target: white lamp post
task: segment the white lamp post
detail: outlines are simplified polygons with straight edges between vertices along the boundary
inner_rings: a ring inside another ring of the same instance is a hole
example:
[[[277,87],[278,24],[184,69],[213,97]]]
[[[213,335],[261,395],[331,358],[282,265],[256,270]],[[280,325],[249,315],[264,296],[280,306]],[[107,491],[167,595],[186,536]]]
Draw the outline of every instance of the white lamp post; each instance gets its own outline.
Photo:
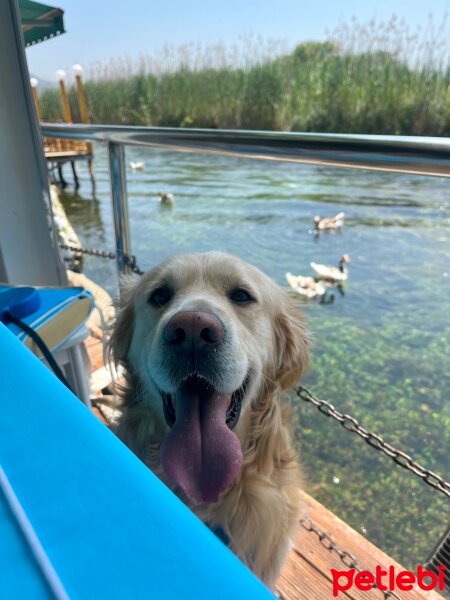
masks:
[[[83,67],[79,64],[74,64],[72,67],[72,71],[75,78],[78,76],[80,77],[83,75],[84,71]]]
[[[58,69],[55,74],[56,78],[57,81],[59,82],[63,81],[65,82],[66,77],[66,73],[64,70],[60,69]]]
[[[80,115],[80,121],[83,123],[89,123],[89,117],[87,103],[82,80],[82,76],[84,71],[82,66],[80,64],[76,64],[72,66],[72,71],[76,82],[77,96]]]
[[[39,103],[38,92],[37,90],[39,82],[38,81],[35,77],[31,77],[30,82],[32,90],[33,101],[37,120],[41,122],[41,116]]]
[[[59,87],[61,104],[63,115],[63,121],[66,123],[72,123],[72,119],[69,101],[67,93],[65,84],[66,78],[66,73],[63,69],[58,69],[55,74],[56,78],[59,83]]]

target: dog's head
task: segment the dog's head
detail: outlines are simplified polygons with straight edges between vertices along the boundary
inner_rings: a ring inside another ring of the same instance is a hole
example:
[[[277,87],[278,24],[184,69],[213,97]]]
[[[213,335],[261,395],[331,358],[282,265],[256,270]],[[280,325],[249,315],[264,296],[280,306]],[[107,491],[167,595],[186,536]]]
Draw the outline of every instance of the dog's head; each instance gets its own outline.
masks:
[[[235,257],[219,252],[202,254],[175,255],[147,273],[137,282],[129,282],[123,292],[123,307],[118,316],[111,340],[114,358],[125,366],[142,391],[141,400],[151,405],[155,418],[166,423],[166,434],[161,446],[161,464],[168,478],[183,491],[191,502],[215,502],[219,496],[235,479],[242,461],[242,433],[239,420],[269,388],[287,389],[300,377],[307,364],[306,335],[301,315],[284,292],[271,280],[256,268]]]

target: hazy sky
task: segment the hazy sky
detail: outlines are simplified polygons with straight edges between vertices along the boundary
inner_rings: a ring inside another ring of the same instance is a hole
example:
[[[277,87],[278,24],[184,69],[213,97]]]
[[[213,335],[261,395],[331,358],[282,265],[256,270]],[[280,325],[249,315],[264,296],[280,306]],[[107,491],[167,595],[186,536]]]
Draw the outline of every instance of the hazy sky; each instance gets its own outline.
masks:
[[[220,41],[232,44],[239,36],[252,34],[267,39],[283,40],[288,47],[309,39],[322,39],[326,37],[325,32],[344,22],[349,22],[353,15],[362,23],[374,17],[378,20],[389,20],[393,13],[403,18],[413,31],[417,25],[426,23],[430,12],[434,16],[436,24],[442,22],[445,13],[450,7],[450,0],[233,0],[215,2],[211,0],[120,0],[64,0],[52,2],[48,0],[50,4],[62,8],[65,12],[66,34],[27,49],[30,72],[41,78],[53,80],[55,71],[59,68],[67,70],[76,62],[85,66],[95,61],[123,55],[135,58],[141,53],[155,54],[167,43],[178,46],[188,42],[211,44]]]

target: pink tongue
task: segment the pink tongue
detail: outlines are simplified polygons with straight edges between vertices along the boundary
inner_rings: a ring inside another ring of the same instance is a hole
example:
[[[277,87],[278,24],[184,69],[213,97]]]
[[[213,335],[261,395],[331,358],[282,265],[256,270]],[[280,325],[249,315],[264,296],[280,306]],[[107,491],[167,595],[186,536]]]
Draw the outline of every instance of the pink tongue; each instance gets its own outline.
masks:
[[[226,413],[231,400],[231,396],[208,390],[194,382],[187,382],[179,391],[175,397],[176,415],[176,423],[163,442],[161,449],[161,463],[165,473],[184,493],[192,503],[206,502],[211,503],[216,502],[219,496],[234,480],[242,462],[242,454],[239,439],[226,425]]]

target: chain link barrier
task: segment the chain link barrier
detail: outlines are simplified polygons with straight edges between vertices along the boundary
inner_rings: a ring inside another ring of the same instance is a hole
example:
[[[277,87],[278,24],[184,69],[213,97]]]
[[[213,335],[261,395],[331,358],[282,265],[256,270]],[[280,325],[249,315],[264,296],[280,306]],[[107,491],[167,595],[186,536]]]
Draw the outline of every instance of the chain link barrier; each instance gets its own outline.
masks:
[[[116,259],[116,253],[102,250],[81,248],[77,246],[60,243],[60,248],[68,250],[76,254],[81,254],[99,257],[102,258],[112,259],[112,260]],[[140,275],[145,273],[138,267],[137,262],[135,255],[123,254],[124,262],[129,266],[133,273]]]
[[[309,518],[302,518],[300,521],[300,525],[307,531],[315,534],[319,540],[320,544],[328,551],[336,554],[344,565],[349,569],[355,569],[358,573],[362,571],[370,573],[375,578],[374,572],[368,569],[364,569],[359,566],[356,558],[349,552],[340,548],[334,541],[331,535],[320,530],[315,526]],[[371,588],[379,589],[382,593],[385,600],[393,598],[397,600],[403,600],[398,594],[393,591],[387,590],[381,590],[374,582]]]
[[[439,475],[421,465],[406,453],[397,449],[390,444],[386,443],[381,436],[372,432],[361,426],[357,420],[350,415],[339,412],[332,404],[315,396],[308,390],[301,385],[294,390],[299,398],[315,406],[324,415],[332,418],[341,424],[346,430],[356,434],[366,441],[371,447],[382,452],[392,459],[399,466],[411,472],[435,489],[450,497],[450,483],[446,481]]]

